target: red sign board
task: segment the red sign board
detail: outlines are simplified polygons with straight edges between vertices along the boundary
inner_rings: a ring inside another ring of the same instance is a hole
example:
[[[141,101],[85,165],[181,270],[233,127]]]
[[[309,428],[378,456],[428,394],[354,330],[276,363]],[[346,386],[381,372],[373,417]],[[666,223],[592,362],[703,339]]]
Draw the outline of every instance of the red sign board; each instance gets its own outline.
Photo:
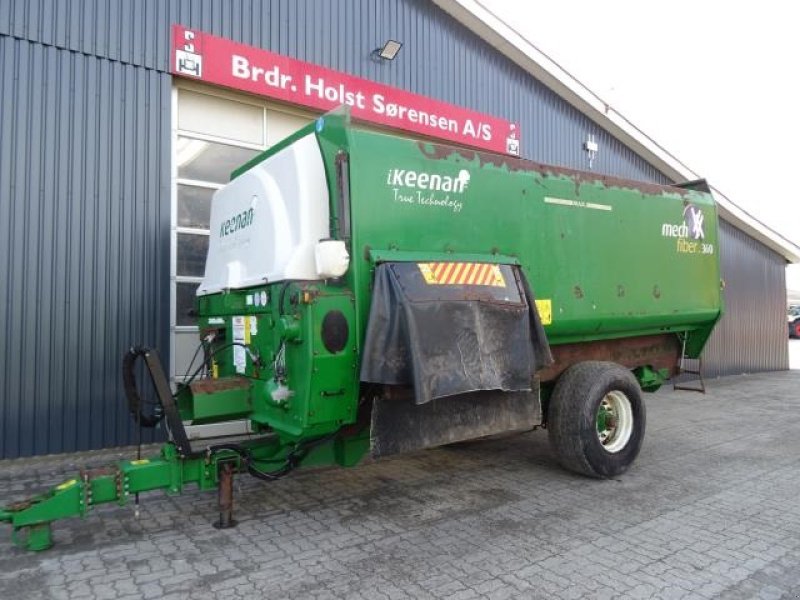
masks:
[[[353,117],[361,120],[506,154],[519,155],[519,129],[515,123],[469,110],[395,88],[194,30],[173,24],[171,70],[173,74],[248,92],[307,107],[327,111],[342,105],[349,105]]]

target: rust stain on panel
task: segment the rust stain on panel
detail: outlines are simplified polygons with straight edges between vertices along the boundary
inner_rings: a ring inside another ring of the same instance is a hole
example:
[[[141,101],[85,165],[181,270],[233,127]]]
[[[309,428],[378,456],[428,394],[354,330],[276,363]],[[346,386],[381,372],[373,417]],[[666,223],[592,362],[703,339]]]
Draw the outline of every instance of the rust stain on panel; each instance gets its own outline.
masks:
[[[671,374],[677,364],[681,349],[677,336],[673,334],[662,334],[649,336],[559,345],[551,347],[554,363],[537,374],[541,381],[552,381],[571,365],[582,361],[593,360],[612,361],[628,368],[649,365],[656,369],[667,368]]]

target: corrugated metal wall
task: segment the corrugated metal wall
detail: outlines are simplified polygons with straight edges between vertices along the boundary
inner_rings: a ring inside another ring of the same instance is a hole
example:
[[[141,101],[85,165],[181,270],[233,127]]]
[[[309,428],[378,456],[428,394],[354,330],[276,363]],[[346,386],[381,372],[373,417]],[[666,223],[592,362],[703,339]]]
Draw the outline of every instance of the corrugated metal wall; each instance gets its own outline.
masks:
[[[0,323],[5,329],[0,355],[4,370],[0,380],[0,457],[75,450],[128,443],[133,440],[120,389],[119,360],[130,342],[154,343],[167,355],[170,203],[170,77],[168,73],[170,24],[181,24],[521,123],[523,155],[534,160],[585,169],[587,164],[582,142],[593,133],[601,148],[593,167],[599,172],[648,181],[667,182],[662,174],[426,0],[142,0],[6,0],[0,3],[0,264],[5,271],[0,283]],[[405,45],[394,63],[375,64],[369,52],[391,36]]]
[[[725,285],[724,291],[725,313],[715,329],[703,354],[703,370],[706,377],[785,369],[789,368],[786,316],[786,302],[785,259],[741,231],[723,221],[720,225],[721,269]]]
[[[165,349],[168,320],[169,214],[169,105],[171,82],[169,75],[0,35],[0,263],[3,275],[0,285],[0,319],[4,333],[0,341],[0,450],[5,457],[108,446],[133,441],[131,423],[121,400],[120,361],[130,342],[146,340]]]

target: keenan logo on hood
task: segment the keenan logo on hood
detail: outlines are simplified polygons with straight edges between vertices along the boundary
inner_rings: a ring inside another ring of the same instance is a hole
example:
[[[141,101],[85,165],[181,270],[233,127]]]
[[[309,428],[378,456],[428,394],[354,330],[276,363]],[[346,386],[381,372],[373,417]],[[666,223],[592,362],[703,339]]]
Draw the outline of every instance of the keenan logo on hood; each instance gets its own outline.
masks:
[[[386,182],[388,186],[392,191],[394,202],[402,204],[413,204],[430,208],[441,208],[450,210],[454,213],[458,213],[463,209],[464,194],[471,178],[470,172],[463,168],[455,176],[416,171],[411,169],[403,169],[393,168],[388,170]]]
[[[231,234],[248,227],[253,223],[254,215],[254,209],[251,208],[247,210],[235,215],[221,223],[220,228],[220,237],[224,237]]]
[[[463,193],[466,189],[470,180],[470,172],[464,169],[460,170],[457,176],[451,176],[434,173],[420,172],[409,169],[399,169],[395,168],[389,170],[387,177],[387,184],[392,187],[399,188],[410,188],[415,190]]]

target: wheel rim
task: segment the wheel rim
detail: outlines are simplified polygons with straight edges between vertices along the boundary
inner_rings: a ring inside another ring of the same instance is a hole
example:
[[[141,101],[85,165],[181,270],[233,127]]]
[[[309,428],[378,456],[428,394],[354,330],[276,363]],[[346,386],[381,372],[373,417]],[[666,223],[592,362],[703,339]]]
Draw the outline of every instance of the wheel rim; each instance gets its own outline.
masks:
[[[632,436],[634,419],[631,402],[623,392],[615,390],[607,393],[602,400],[598,408],[596,423],[598,439],[608,453],[617,453],[626,446]]]

